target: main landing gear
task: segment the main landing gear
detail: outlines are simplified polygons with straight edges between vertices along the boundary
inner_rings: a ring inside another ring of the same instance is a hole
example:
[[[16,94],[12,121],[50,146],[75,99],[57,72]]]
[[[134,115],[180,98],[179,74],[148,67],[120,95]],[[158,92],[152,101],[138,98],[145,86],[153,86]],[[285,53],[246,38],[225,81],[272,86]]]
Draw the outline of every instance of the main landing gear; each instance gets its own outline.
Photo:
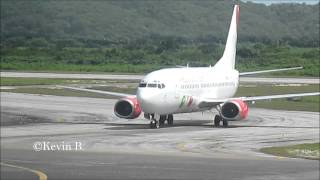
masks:
[[[159,121],[155,120],[151,120],[150,123],[150,128],[155,129],[156,127],[156,129],[160,128],[160,124]]]
[[[173,116],[172,114],[168,115],[156,115],[152,114],[148,116],[151,118],[146,118],[151,120],[150,123],[150,128],[155,129],[157,129],[161,127],[165,126],[165,121],[167,121],[167,125],[170,126],[174,125],[173,124]]]
[[[220,127],[220,122],[222,121],[223,128],[224,127],[228,127],[228,121],[227,120],[222,118],[220,115],[216,115],[214,119],[214,126],[216,127]]]

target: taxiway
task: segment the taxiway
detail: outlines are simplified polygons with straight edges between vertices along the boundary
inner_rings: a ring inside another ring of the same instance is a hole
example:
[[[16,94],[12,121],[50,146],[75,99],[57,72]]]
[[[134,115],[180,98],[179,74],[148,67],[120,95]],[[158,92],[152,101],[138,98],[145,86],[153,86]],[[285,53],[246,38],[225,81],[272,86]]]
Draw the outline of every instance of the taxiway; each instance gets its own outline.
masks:
[[[212,128],[212,112],[175,115],[175,126],[159,129],[148,129],[148,122],[141,117],[134,120],[122,120],[113,115],[113,106],[116,100],[90,98],[68,97],[7,93],[1,92],[1,162],[12,166],[1,164],[1,179],[33,179],[40,176],[36,172],[45,174],[48,179],[319,179],[319,161],[293,159],[273,156],[264,154],[258,151],[261,147],[278,146],[311,142],[319,142],[319,112],[282,111],[261,109],[251,109],[249,119],[242,121],[230,123],[230,128]],[[83,149],[79,151],[35,151],[33,148],[34,142],[45,142],[54,143],[66,143],[81,142]]]

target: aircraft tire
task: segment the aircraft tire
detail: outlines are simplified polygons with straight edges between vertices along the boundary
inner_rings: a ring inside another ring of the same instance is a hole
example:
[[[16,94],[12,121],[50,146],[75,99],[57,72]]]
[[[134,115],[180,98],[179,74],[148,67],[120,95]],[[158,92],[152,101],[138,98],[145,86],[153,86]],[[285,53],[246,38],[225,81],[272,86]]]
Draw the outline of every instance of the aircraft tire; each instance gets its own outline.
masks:
[[[222,119],[223,123],[223,127],[227,128],[228,126],[228,120],[224,119]]]
[[[159,126],[164,126],[166,119],[166,115],[161,115],[159,121]]]
[[[160,128],[160,122],[159,121],[155,121],[155,128],[158,129]]]
[[[155,123],[153,119],[151,122],[150,120],[150,127],[151,129],[155,128]]]
[[[173,125],[173,115],[171,114],[169,114],[167,118],[168,125],[171,126]]]
[[[215,127],[219,127],[220,125],[220,121],[223,119],[218,115],[216,115],[214,119],[214,125]]]
[[[155,120],[151,120],[153,121],[150,121],[150,128],[155,129],[156,129],[160,128],[160,124],[159,121]]]

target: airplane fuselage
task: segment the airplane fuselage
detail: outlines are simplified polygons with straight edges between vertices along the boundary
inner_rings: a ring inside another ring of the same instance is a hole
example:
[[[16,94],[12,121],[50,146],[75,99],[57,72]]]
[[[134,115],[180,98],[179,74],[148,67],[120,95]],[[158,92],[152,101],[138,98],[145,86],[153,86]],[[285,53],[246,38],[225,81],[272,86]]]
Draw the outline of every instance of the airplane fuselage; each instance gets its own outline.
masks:
[[[233,97],[239,85],[239,74],[237,70],[222,71],[213,67],[202,67],[196,68],[187,67],[185,68],[171,68],[155,71],[145,76],[139,85],[137,92],[137,96],[138,100],[141,105],[143,112],[147,113],[166,114],[184,113],[191,112],[201,111],[212,108],[212,106],[199,105],[202,98],[207,98],[220,99]]]

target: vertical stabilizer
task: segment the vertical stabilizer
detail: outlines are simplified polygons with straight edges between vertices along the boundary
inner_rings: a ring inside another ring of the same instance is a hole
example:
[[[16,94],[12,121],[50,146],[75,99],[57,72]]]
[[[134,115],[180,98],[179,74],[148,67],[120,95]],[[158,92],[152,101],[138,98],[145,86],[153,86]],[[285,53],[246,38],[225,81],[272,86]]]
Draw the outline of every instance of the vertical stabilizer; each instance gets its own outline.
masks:
[[[222,58],[218,61],[214,67],[222,69],[222,70],[233,69],[235,68],[235,59],[236,53],[237,33],[237,27],[239,23],[239,18],[240,12],[239,5],[235,5],[234,8],[232,17],[229,29],[229,31],[228,35],[224,52]]]

